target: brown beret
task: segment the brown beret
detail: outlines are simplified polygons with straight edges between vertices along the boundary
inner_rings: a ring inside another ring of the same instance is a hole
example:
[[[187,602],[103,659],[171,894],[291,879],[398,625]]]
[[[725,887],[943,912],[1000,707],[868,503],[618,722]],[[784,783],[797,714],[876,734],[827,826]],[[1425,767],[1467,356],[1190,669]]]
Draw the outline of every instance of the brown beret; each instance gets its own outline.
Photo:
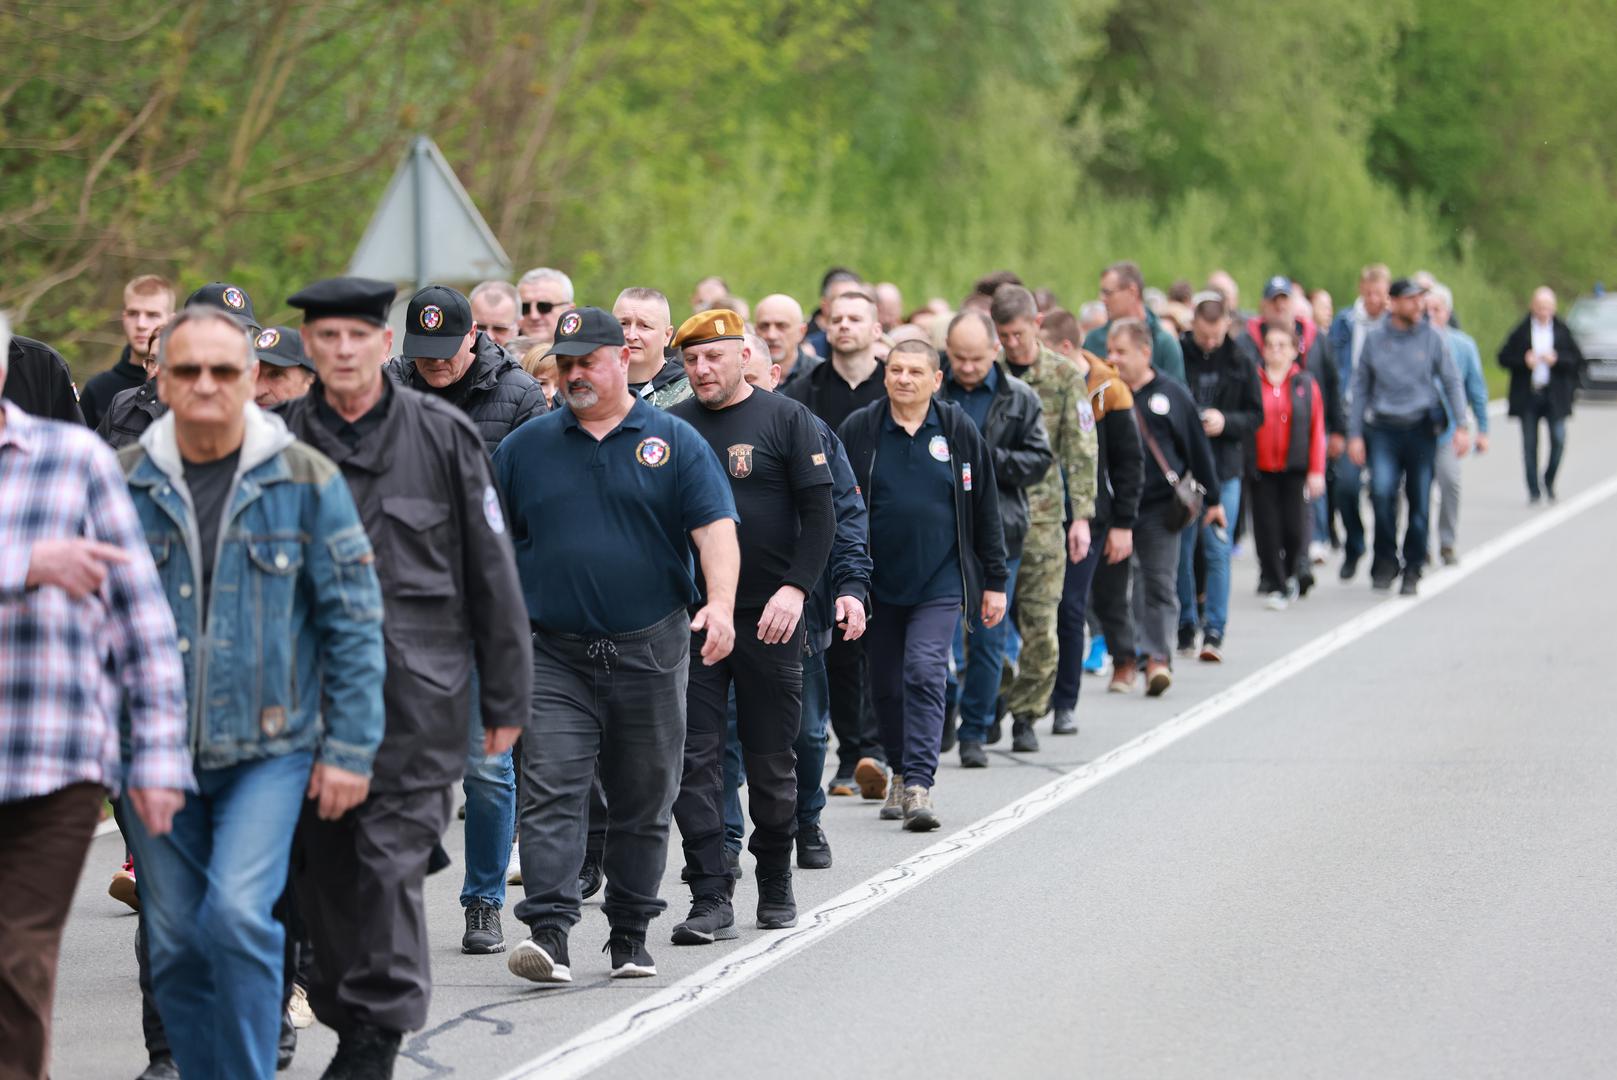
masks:
[[[705,311],[692,316],[682,323],[672,342],[674,349],[721,340],[741,340],[744,333],[744,322],[738,313],[728,309],[719,308]]]

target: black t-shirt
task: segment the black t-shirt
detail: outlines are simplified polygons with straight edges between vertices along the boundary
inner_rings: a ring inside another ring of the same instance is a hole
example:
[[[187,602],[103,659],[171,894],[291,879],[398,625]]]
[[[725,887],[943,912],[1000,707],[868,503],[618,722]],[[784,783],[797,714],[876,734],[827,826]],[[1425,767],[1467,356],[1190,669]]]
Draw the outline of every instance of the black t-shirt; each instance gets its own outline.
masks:
[[[746,399],[725,409],[709,410],[693,398],[673,406],[668,412],[690,423],[712,447],[728,475],[741,522],[737,530],[742,560],[735,607],[742,610],[762,608],[782,585],[792,561],[800,531],[800,493],[833,483],[830,470],[810,412],[799,403],[772,393],[754,390]]]
[[[205,608],[213,574],[220,529],[240,456],[239,450],[214,461],[201,464],[183,461],[185,482],[190,493],[198,528],[202,565],[200,569],[200,599]]]
[[[833,430],[837,430],[852,412],[886,396],[885,379],[885,364],[879,360],[871,375],[856,387],[850,387],[840,373],[832,369],[825,372],[825,386],[821,401],[821,417]]]

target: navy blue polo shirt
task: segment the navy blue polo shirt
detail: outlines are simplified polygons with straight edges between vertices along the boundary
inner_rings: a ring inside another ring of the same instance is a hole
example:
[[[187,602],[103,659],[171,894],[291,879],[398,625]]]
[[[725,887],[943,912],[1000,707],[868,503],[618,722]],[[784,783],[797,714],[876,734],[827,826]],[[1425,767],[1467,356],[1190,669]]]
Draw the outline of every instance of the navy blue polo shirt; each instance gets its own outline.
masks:
[[[984,429],[989,409],[995,395],[999,379],[998,364],[990,366],[984,379],[975,388],[968,390],[951,379],[947,382],[946,389],[948,398],[964,410],[980,433]]]
[[[707,442],[689,424],[636,399],[627,417],[598,442],[565,407],[524,424],[502,441],[493,456],[494,476],[504,502],[530,620],[545,630],[562,633],[616,635],[646,628],[699,599],[688,533],[723,517],[739,521],[727,476]]]
[[[911,606],[933,600],[964,597],[955,517],[953,452],[942,432],[936,408],[930,408],[926,419],[913,437],[895,422],[889,409],[884,411],[872,468],[869,498],[869,522],[873,596],[886,605]]]

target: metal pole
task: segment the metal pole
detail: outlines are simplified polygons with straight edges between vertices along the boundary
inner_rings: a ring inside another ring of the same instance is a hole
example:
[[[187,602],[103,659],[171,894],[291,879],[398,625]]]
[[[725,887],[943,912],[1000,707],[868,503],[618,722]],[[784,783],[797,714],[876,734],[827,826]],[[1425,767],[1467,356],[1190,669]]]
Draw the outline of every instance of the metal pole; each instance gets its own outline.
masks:
[[[428,141],[425,136],[418,136],[413,146],[412,163],[412,172],[414,207],[414,219],[415,286],[418,291],[427,285],[428,263],[428,232],[426,218],[426,197]]]

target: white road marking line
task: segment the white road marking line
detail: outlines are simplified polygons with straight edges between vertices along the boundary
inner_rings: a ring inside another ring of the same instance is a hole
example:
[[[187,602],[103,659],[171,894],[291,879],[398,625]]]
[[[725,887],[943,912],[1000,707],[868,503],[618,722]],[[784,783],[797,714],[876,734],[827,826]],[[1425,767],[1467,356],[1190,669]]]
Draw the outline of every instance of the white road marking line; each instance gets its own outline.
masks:
[[[936,844],[878,874],[807,913],[795,930],[760,935],[712,964],[585,1031],[552,1050],[504,1074],[501,1080],[569,1080],[584,1076],[653,1035],[734,990],[808,946],[841,929],[940,872],[1224,716],[1304,670],[1437,597],[1503,557],[1617,493],[1616,474],[1472,551],[1463,566],[1436,571],[1423,580],[1419,596],[1385,600],[1123,745],[1037,789]]]

